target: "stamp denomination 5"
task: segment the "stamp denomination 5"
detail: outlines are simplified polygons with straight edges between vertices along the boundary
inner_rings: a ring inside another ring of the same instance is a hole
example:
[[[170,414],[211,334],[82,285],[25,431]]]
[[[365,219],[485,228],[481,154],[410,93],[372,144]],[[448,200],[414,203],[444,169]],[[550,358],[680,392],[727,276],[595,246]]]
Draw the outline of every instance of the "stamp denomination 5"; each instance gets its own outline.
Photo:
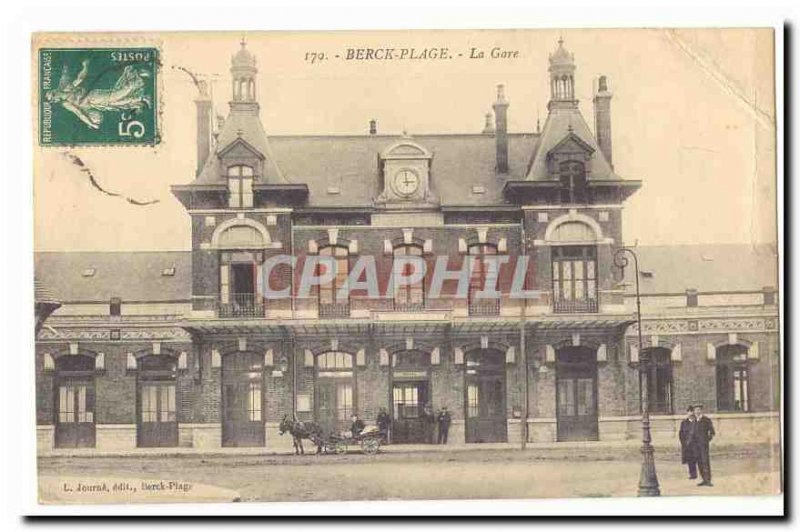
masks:
[[[154,48],[95,48],[73,49],[46,48],[39,51],[39,140],[41,145],[153,145],[159,143],[157,82],[158,68],[158,50]]]

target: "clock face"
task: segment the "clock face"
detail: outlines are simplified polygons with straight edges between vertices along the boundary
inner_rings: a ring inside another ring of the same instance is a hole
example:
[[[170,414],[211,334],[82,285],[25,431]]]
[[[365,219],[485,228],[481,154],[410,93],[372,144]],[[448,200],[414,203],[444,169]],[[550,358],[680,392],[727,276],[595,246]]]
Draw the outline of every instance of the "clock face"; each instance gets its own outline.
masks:
[[[405,196],[409,196],[416,192],[419,187],[420,177],[414,172],[408,169],[404,169],[397,172],[394,176],[393,183],[394,187],[398,194]]]

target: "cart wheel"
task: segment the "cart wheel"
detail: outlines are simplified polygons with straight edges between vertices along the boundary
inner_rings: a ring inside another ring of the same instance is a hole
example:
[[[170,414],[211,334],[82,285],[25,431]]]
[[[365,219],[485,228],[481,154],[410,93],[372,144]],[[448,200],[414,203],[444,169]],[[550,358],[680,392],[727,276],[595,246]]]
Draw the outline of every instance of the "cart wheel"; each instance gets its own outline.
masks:
[[[367,438],[362,441],[361,444],[362,451],[366,454],[372,455],[378,452],[380,445],[380,441],[376,438]]]
[[[337,442],[335,445],[335,453],[338,454],[346,454],[347,450],[347,445],[343,442]]]

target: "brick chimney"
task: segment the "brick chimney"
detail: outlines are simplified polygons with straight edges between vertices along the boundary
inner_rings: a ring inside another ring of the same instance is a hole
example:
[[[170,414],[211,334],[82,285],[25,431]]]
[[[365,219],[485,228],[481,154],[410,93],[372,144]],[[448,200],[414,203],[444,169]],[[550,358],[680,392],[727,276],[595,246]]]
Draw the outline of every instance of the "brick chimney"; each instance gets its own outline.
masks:
[[[597,142],[600,149],[608,162],[613,167],[610,110],[610,102],[612,98],[612,94],[609,90],[606,76],[599,76],[595,93],[593,100],[595,120],[595,133]]]
[[[196,172],[199,175],[203,168],[210,153],[211,139],[211,118],[212,102],[205,84],[200,85],[200,92],[195,101],[197,116],[196,146],[197,150],[197,167]]]
[[[369,121],[369,134],[372,135],[376,135],[377,133],[377,122],[374,118]]]
[[[509,104],[505,97],[504,84],[497,84],[497,98],[493,106],[495,117],[496,160],[496,170],[498,173],[505,174],[509,172],[508,155],[507,118],[507,111]]]

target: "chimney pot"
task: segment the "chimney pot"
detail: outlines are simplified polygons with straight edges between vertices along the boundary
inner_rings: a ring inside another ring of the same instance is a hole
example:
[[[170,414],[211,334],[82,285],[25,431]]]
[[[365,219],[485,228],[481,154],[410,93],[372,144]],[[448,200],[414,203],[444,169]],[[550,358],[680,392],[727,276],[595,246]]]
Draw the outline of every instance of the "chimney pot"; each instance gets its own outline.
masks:
[[[377,120],[373,119],[369,121],[369,134],[372,135],[376,135],[377,133]]]
[[[613,94],[609,91],[607,77],[604,75],[599,77],[595,94],[593,99],[595,119],[595,134],[598,145],[605,158],[613,168],[611,131],[610,102]]]
[[[497,100],[493,105],[495,117],[496,158],[496,172],[503,174],[507,174],[509,170],[508,157],[507,118],[507,111],[509,104],[505,95],[505,88],[503,84],[497,84]]]
[[[203,168],[210,153],[212,129],[211,121],[212,103],[210,98],[206,92],[203,90],[195,101],[197,122],[196,138],[197,162],[196,172],[198,176]]]

